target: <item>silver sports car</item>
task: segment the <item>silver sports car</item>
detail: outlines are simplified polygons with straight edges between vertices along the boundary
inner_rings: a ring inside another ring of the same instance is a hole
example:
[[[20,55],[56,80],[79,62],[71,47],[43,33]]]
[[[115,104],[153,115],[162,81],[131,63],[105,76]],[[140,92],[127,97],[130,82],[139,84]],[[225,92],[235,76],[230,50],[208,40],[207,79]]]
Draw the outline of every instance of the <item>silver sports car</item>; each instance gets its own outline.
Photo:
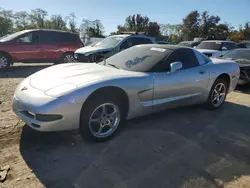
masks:
[[[89,63],[73,63],[57,65],[44,69],[30,76],[20,83],[15,92],[13,100],[13,109],[16,114],[32,128],[41,131],[59,131],[64,130],[79,129],[82,136],[86,138],[93,138],[101,141],[111,137],[120,127],[123,120],[145,115],[157,111],[178,106],[202,103],[209,109],[216,109],[222,106],[228,93],[234,90],[239,78],[239,74],[240,70],[238,64],[230,60],[216,59],[211,59],[194,49],[180,46],[168,45],[150,44],[148,45],[139,45],[123,51],[97,64]]]

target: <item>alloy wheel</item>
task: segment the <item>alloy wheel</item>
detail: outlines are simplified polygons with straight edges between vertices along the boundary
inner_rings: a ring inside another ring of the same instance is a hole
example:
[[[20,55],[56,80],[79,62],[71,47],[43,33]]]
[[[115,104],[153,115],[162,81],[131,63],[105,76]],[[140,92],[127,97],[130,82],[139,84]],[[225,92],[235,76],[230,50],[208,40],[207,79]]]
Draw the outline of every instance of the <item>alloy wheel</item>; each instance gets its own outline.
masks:
[[[63,60],[64,63],[67,63],[74,62],[74,58],[73,55],[68,54],[68,55],[65,56]]]
[[[218,107],[224,102],[226,95],[227,90],[225,84],[223,83],[218,83],[214,88],[213,92],[211,96],[212,98],[211,97],[212,104],[214,107]]]
[[[8,66],[8,59],[4,56],[0,56],[0,69],[4,68]]]
[[[94,110],[89,119],[89,127],[91,132],[95,137],[100,138],[104,138],[110,136],[117,128],[120,122],[120,113],[119,108],[115,105],[111,103],[106,103],[99,106]]]

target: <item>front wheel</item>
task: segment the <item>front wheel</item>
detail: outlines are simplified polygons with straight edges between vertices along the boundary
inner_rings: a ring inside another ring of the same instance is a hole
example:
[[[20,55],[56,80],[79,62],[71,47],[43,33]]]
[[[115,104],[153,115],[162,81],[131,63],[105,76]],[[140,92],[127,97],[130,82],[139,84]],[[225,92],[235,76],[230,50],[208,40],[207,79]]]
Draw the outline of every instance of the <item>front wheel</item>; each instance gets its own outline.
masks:
[[[11,61],[11,57],[10,59],[7,55],[3,54],[0,53],[0,71],[3,70],[5,70],[10,67]]]
[[[213,85],[210,92],[209,96],[206,102],[206,105],[208,109],[212,109],[212,110],[220,108],[224,103],[226,98],[228,89],[228,85],[226,81],[222,79],[217,79]]]
[[[82,111],[81,114],[80,129],[80,133],[84,139],[85,138],[100,141],[104,141],[112,137],[118,130],[123,119],[123,109],[118,100],[110,99],[106,99],[96,98],[92,100],[88,102],[88,103]]]

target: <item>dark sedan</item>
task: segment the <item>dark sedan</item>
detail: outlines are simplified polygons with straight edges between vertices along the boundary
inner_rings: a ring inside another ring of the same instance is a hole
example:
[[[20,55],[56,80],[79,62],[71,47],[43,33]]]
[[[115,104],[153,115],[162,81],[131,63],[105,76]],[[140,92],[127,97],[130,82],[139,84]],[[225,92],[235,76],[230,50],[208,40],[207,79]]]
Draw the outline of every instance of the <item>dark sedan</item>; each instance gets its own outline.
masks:
[[[242,85],[249,84],[250,82],[250,48],[238,48],[240,49],[235,49],[231,51],[230,51],[222,56],[221,58],[234,60],[235,61],[239,64],[240,68],[240,75],[239,84]]]

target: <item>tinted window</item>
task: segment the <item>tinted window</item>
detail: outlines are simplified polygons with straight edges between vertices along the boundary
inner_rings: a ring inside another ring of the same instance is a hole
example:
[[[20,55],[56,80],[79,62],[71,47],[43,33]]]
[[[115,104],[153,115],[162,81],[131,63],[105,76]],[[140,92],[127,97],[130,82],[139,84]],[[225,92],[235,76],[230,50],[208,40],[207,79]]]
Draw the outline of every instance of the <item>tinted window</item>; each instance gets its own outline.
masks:
[[[60,32],[46,31],[41,31],[41,42],[46,44],[55,43],[76,43],[78,40],[78,36],[76,34]]]
[[[132,38],[132,41],[133,45],[132,43],[133,46],[143,44],[152,44],[152,41],[148,39],[144,38]]]
[[[128,38],[130,39],[126,39],[122,44],[121,43],[120,50],[124,50],[133,46],[133,42],[132,38]]]
[[[236,48],[236,45],[233,43],[223,43],[223,47],[226,47],[228,49],[226,50],[231,50]]]
[[[195,48],[200,49],[204,49],[217,50],[221,50],[222,43],[220,42],[202,42]]]
[[[234,50],[230,51],[224,55],[223,54],[223,58],[227,58],[238,59],[245,59],[250,60],[250,50],[246,49],[242,49],[238,50]]]
[[[114,65],[119,68],[122,69],[131,71],[142,72],[146,72],[151,71],[152,68],[161,61],[173,51],[171,50],[157,47],[145,46],[135,46],[116,54],[112,56],[106,60],[106,66],[109,66]],[[100,63],[103,64],[104,62]]]
[[[183,69],[191,68],[199,65],[199,63],[192,49],[176,49],[176,50],[172,52],[166,60],[165,63],[165,69],[166,67],[169,71],[169,67],[171,63],[181,61],[183,64]]]

